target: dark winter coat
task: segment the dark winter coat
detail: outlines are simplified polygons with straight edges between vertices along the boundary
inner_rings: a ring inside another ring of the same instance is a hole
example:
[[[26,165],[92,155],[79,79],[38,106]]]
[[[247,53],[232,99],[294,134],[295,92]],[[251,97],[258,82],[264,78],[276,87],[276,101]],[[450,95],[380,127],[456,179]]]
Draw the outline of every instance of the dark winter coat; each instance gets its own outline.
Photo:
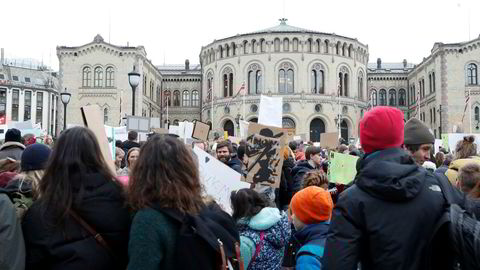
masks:
[[[105,247],[101,246],[87,230],[71,217],[65,218],[63,227],[55,226],[58,222],[50,211],[44,212],[41,196],[28,210],[23,221],[23,229],[27,253],[26,262],[26,269],[67,269],[71,270],[82,269],[125,269],[127,264],[127,252],[131,219],[129,212],[125,205],[125,200],[120,186],[112,180],[104,178],[101,174],[90,174],[82,180],[72,181],[75,198],[73,208],[77,214],[81,217],[103,237],[113,251],[112,257]],[[83,182],[83,192],[79,192],[79,182]],[[76,197],[81,194],[81,199],[77,202]]]
[[[311,166],[308,162],[308,160],[303,160],[298,162],[296,166],[292,169],[292,173],[293,179],[291,190],[292,190],[292,196],[303,188],[303,181],[304,175],[308,172],[312,170],[315,170],[315,168]]]
[[[5,270],[23,270],[25,265],[25,251],[24,240],[20,223],[17,217],[15,208],[10,199],[6,194],[0,192],[0,269]]]
[[[232,169],[241,174],[241,175],[245,175],[242,173],[244,173],[242,167],[243,169],[243,165],[242,163],[239,159],[235,157],[236,158],[232,158],[225,164],[228,166]]]
[[[22,154],[25,148],[26,147],[22,144],[18,142],[7,142],[0,146],[0,159],[11,158],[20,161],[21,159]]]
[[[325,269],[356,269],[358,262],[362,262],[362,270],[378,269],[401,270],[407,270],[427,269],[429,258],[427,253],[434,226],[443,212],[445,201],[437,181],[447,181],[445,177],[439,180],[438,175],[427,172],[424,168],[417,166],[414,161],[404,150],[395,148],[376,152],[365,157],[357,164],[357,174],[354,185],[342,193],[334,209],[325,251],[324,259]]]
[[[293,196],[293,178],[292,171],[295,166],[294,159],[290,157],[284,160],[282,170],[280,186],[276,195],[276,204],[279,209],[284,210],[288,207]]]

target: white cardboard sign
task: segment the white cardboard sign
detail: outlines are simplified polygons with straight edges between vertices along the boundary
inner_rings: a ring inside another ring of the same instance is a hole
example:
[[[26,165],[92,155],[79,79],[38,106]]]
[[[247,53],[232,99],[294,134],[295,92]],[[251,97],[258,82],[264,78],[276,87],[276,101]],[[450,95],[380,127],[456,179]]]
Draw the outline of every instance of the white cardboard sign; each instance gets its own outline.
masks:
[[[282,128],[282,107],[283,101],[282,97],[270,97],[261,95],[258,123],[263,125],[277,127]]]
[[[200,178],[203,188],[205,194],[212,196],[215,200],[227,213],[232,214],[230,199],[231,192],[250,187],[250,184],[241,181],[241,175],[224,164],[198,147],[194,147],[193,151],[196,155],[198,159]]]

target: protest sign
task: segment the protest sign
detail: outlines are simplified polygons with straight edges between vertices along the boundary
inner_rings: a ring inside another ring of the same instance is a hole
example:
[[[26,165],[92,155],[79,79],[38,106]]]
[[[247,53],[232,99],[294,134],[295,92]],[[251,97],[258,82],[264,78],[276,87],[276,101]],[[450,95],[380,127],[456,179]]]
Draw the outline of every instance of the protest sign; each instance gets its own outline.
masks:
[[[210,131],[210,127],[208,124],[197,120],[194,125],[193,131],[192,133],[192,137],[196,139],[204,141],[208,141],[208,136]]]
[[[449,148],[450,150],[449,145],[448,134],[442,134],[442,135],[443,147],[448,151],[450,151]]]
[[[261,125],[254,123],[249,123],[248,136],[246,140],[246,154],[249,160],[247,171],[247,176],[245,181],[252,183],[259,183],[265,185],[269,185],[273,187],[279,187],[283,162],[283,155],[282,150],[285,144],[285,133],[281,128]]]
[[[269,97],[261,94],[259,113],[258,123],[263,125],[277,127],[282,128],[282,107],[283,103],[282,101],[282,97]]]
[[[179,136],[180,132],[179,126],[171,125],[170,124],[168,133],[171,134]]]
[[[191,122],[185,121],[184,124],[184,136],[183,138],[187,139],[191,139],[192,137],[193,132],[194,128],[194,124]]]
[[[167,134],[169,133],[167,129],[163,128],[152,128],[151,131],[157,134]]]
[[[231,136],[229,136],[228,139],[230,142],[235,143],[238,145],[239,145],[239,144],[242,139],[237,137]]]
[[[435,154],[439,152],[440,147],[442,147],[443,143],[443,141],[439,139],[435,139],[434,146],[434,152]]]
[[[130,130],[134,130],[138,132],[150,132],[150,118],[145,117],[133,116],[127,116],[127,129]]]
[[[103,114],[100,109],[99,105],[89,105],[81,107],[81,111],[83,119],[84,125],[90,129],[95,135],[98,141],[102,155],[113,175],[116,173],[114,163],[111,159],[112,155],[109,146],[108,140],[105,131]]]
[[[358,157],[346,154],[342,154],[335,152],[330,152],[329,160],[329,165],[328,174],[330,183],[335,183],[347,185],[353,181],[356,175],[356,164]]]
[[[245,138],[247,137],[248,132],[249,122],[248,122],[241,120],[239,121],[240,131],[240,137],[244,139]]]
[[[224,164],[198,147],[194,147],[193,151],[198,159],[200,178],[203,188],[203,192],[208,195],[212,196],[215,200],[224,210],[230,214],[232,214],[230,199],[231,192],[250,187],[250,184],[241,181],[241,175]]]
[[[224,131],[224,139],[227,140],[229,136],[228,131]]]
[[[328,148],[333,149],[337,147],[338,145],[339,140],[339,136],[338,132],[334,132],[330,133],[321,133],[320,136],[320,146],[323,148]]]

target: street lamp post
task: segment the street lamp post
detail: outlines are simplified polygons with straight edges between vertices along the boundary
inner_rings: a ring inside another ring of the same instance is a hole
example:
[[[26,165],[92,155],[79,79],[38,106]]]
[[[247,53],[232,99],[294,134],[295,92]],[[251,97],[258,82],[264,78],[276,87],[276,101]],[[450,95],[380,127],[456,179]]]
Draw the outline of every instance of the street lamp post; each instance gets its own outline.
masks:
[[[135,92],[136,88],[139,84],[140,80],[140,75],[139,73],[135,71],[135,66],[133,66],[133,71],[129,73],[128,72],[128,77],[129,83],[132,89],[132,116],[136,115],[135,114]]]
[[[440,103],[438,111],[439,113],[440,118],[439,133],[440,139],[442,139],[442,106]]]
[[[66,130],[66,126],[67,110],[67,106],[71,98],[71,93],[69,93],[67,92],[67,88],[65,88],[64,92],[61,93],[61,100],[64,105],[64,125],[63,130]]]

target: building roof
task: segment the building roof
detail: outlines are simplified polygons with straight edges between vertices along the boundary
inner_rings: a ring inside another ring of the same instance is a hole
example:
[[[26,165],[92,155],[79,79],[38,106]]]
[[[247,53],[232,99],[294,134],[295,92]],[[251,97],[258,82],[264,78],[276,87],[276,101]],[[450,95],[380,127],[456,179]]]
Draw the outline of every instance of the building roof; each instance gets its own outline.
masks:
[[[377,63],[368,63],[367,67],[370,72],[377,73],[407,73],[411,71],[415,66],[414,64],[410,63],[405,63],[399,62],[401,63],[381,63],[381,67],[379,70],[377,67]]]
[[[7,65],[0,65],[0,74],[3,74],[3,83],[8,83],[16,85],[20,87],[33,88],[47,88],[60,89],[60,85],[58,80],[56,77],[56,72],[54,72],[47,70],[19,67]],[[14,80],[13,76],[16,76],[16,80]]]
[[[199,64],[194,64],[189,66],[191,67],[187,70],[185,69],[185,65],[179,64],[168,64],[166,65],[162,65],[156,66],[157,70],[163,75],[201,75],[201,65]]]

